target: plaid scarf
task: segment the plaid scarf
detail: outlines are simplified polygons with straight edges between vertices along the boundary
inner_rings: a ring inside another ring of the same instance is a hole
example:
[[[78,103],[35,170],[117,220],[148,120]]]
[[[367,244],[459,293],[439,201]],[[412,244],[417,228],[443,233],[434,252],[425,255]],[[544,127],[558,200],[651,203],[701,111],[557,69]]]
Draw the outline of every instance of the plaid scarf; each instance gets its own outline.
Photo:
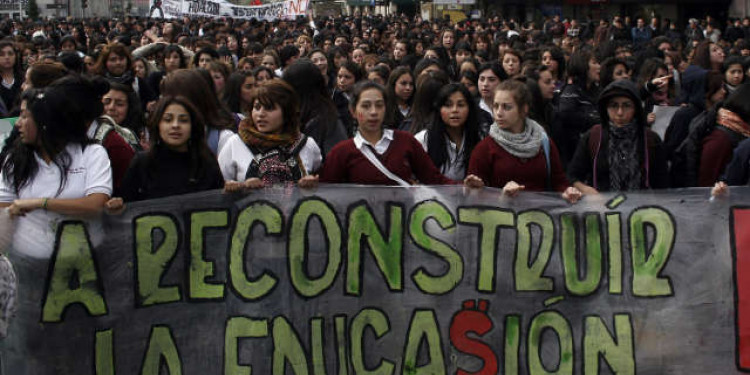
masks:
[[[750,137],[750,127],[740,116],[733,112],[724,108],[720,108],[717,114],[717,122],[718,124],[727,128],[746,137]]]

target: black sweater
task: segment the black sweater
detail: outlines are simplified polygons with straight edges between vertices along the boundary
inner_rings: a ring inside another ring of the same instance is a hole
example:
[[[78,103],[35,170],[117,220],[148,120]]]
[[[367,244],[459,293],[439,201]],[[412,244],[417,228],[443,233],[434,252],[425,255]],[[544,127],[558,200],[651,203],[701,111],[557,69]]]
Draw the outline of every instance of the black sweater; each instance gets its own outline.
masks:
[[[608,142],[607,137],[603,135],[597,158],[591,146],[590,138],[593,131],[601,132],[606,130],[597,125],[595,129],[590,130],[582,136],[573,158],[568,166],[568,175],[571,183],[580,182],[593,187],[602,192],[610,191],[608,151]],[[646,130],[648,150],[648,157],[641,156],[643,178],[641,188],[661,189],[669,187],[669,180],[666,155],[660,139],[652,130]],[[599,145],[599,140],[594,140],[593,145]],[[596,168],[596,181],[594,181],[594,168]],[[648,168],[644,163],[648,158]],[[596,158],[596,165],[593,164]],[[642,150],[643,146],[638,148]]]
[[[122,181],[121,190],[123,200],[128,202],[153,199],[223,188],[224,180],[216,160],[212,158],[205,160],[202,173],[194,181],[190,181],[190,167],[189,154],[170,151],[159,148],[151,160],[148,153],[140,153],[134,157]]]

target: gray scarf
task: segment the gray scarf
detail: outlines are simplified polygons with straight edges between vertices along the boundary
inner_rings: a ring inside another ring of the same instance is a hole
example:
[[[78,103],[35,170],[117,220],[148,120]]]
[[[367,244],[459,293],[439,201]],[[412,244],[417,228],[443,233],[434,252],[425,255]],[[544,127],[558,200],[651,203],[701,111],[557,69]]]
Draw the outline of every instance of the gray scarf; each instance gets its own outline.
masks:
[[[514,156],[524,159],[528,159],[532,158],[538,154],[541,146],[542,137],[544,130],[541,125],[533,120],[527,118],[525,121],[525,127],[522,133],[517,134],[501,129],[495,122],[491,125],[489,134],[501,147]]]

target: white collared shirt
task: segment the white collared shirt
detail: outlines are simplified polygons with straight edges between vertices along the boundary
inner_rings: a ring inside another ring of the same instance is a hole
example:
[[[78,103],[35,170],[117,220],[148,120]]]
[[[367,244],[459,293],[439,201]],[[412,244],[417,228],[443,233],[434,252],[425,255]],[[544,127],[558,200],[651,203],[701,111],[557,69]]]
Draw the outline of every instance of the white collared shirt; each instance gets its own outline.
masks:
[[[374,145],[369,142],[362,137],[359,131],[357,131],[353,140],[355,147],[359,150],[365,145],[369,145],[374,149],[377,154],[381,155],[385,153],[390,145],[394,138],[394,133],[392,129],[384,129],[380,140]]]
[[[459,158],[459,151],[463,149],[465,136],[462,139],[460,147],[457,147],[455,143],[446,136],[447,143],[448,159],[446,163],[442,166],[437,166],[447,178],[459,181],[464,179],[466,172],[466,166],[464,165],[463,158]],[[423,149],[427,152],[427,130],[422,130],[413,137],[422,145]]]

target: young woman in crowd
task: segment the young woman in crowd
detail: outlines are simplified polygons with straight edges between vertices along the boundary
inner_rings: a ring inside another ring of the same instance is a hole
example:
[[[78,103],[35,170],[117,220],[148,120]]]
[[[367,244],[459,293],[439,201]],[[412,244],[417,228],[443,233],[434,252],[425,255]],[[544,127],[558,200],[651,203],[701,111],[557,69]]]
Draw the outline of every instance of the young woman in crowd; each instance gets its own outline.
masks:
[[[409,114],[414,97],[415,85],[415,81],[409,68],[404,66],[397,68],[391,73],[386,86],[388,102],[387,105],[386,125],[391,128],[405,130],[402,126],[404,120]]]
[[[712,129],[709,134],[700,140],[700,146],[696,147],[700,154],[697,167],[697,186],[705,187],[712,186],[720,177],[732,159],[735,147],[750,136],[750,126],[747,121],[750,116],[750,107],[748,99],[750,94],[750,86],[742,85],[729,97],[725,101],[717,102],[716,107],[710,109],[704,114],[696,118],[697,126],[706,129]]]
[[[647,119],[649,126],[655,122],[654,106],[663,105],[672,105],[674,100],[674,91],[672,85],[670,85],[670,77],[668,67],[663,62],[663,60],[656,58],[649,58],[642,65],[638,76],[637,83],[641,90],[641,97],[644,103],[644,109],[647,114]]]
[[[245,113],[249,112],[251,104],[250,101],[250,94],[252,90],[256,86],[255,82],[255,78],[250,71],[239,70],[231,73],[226,82],[223,99],[223,102],[230,111],[237,117],[244,120]]]
[[[146,111],[149,103],[157,99],[156,95],[146,81],[135,76],[133,69],[133,59],[127,47],[119,43],[110,43],[104,47],[99,57],[95,70],[102,76],[111,81],[132,86],[139,98],[141,103],[142,111]]]
[[[423,184],[449,184],[454,182],[441,174],[417,140],[413,136],[406,132],[384,128],[383,124],[386,112],[386,93],[383,87],[371,81],[363,81],[356,86],[352,92],[351,111],[358,125],[354,138],[341,142],[333,148],[327,157],[320,178],[320,182],[335,183],[346,183],[370,185],[400,185],[405,186],[415,182]],[[413,181],[414,175],[418,181]]]
[[[500,59],[503,69],[509,77],[513,77],[519,75],[521,72],[521,68],[523,61],[521,54],[517,51],[513,49],[506,49]]]
[[[136,57],[138,58],[134,58],[133,67],[136,77],[141,78],[139,79],[147,80],[148,76],[152,73],[151,65],[149,63],[145,58],[141,57]]]
[[[265,66],[259,66],[253,69],[253,76],[255,77],[256,85],[262,84],[275,78],[275,74],[273,70]]]
[[[326,87],[330,87],[331,82],[336,81],[331,79],[329,71],[329,62],[327,57],[325,53],[320,49],[313,49],[308,56],[311,61],[319,70],[325,79]]]
[[[494,99],[494,93],[497,86],[504,80],[509,78],[502,68],[500,64],[493,62],[482,64],[478,71],[478,80],[477,84],[479,95],[478,107],[482,110],[479,115],[480,128],[483,134],[487,134],[490,125],[493,121],[492,108],[492,103]]]
[[[411,44],[408,40],[404,39],[398,39],[394,45],[392,53],[392,59],[395,65],[398,66],[402,65],[402,61],[404,61],[404,58],[410,55],[413,55],[413,48]]]
[[[63,89],[27,90],[21,98],[21,113],[15,125],[21,133],[14,146],[4,151],[0,156],[0,207],[8,207],[10,213],[16,220],[13,247],[16,251],[37,258],[46,258],[52,254],[55,232],[49,229],[66,216],[88,218],[90,235],[94,244],[100,243],[102,230],[96,226],[95,216],[100,212],[112,193],[112,173],[108,156],[104,148],[88,138],[82,113],[68,110],[72,102],[64,90]]]
[[[374,66],[367,71],[367,79],[375,82],[383,86],[386,86],[391,72],[388,68],[382,65]]]
[[[130,129],[136,135],[141,142],[141,146],[147,145],[148,139],[148,134],[146,130],[146,123],[144,115],[139,105],[137,96],[131,87],[129,86],[114,82],[110,82],[109,91],[102,97],[101,101],[104,107],[104,114],[111,117],[117,125]]]
[[[347,132],[348,136],[352,136],[354,132],[354,122],[348,109],[350,105],[351,92],[355,84],[364,78],[365,72],[359,65],[349,61],[345,61],[337,70],[336,86],[333,92],[332,98],[335,104],[341,120]]]
[[[225,190],[231,192],[279,184],[296,183],[303,187],[311,187],[317,185],[318,177],[314,174],[320,167],[322,159],[320,150],[314,140],[300,131],[299,108],[298,96],[290,85],[282,80],[276,79],[254,89],[251,95],[251,111],[248,117],[241,122],[238,133],[232,136],[218,158],[222,173],[226,181]]]
[[[434,110],[439,113],[430,127],[416,134],[415,137],[420,143],[443,175],[452,180],[461,181],[466,177],[466,171],[472,152],[481,139],[477,119],[478,110],[469,91],[460,84],[454,83],[445,86],[439,91],[435,100]]]
[[[197,108],[185,97],[166,96],[158,101],[149,119],[149,130],[152,135],[150,151],[139,154],[134,158],[124,178],[120,196],[107,201],[107,209],[115,212],[123,208],[125,203],[166,197],[222,188],[224,183],[218,164],[205,142],[205,129],[204,120]]]
[[[477,83],[478,77],[475,71],[469,70],[462,72],[459,76],[459,82],[467,88],[470,92],[475,103],[475,105],[478,97],[478,92]]]
[[[599,82],[602,87],[606,87],[612,82],[623,79],[630,80],[632,76],[631,72],[626,61],[615,57],[611,57],[604,60],[601,65],[600,78]]]
[[[528,117],[541,125],[549,133],[549,126],[553,123],[554,111],[552,103],[555,92],[555,87],[554,78],[548,67],[543,65],[535,69],[528,71],[526,75],[526,83],[530,93],[531,99]]]
[[[305,93],[299,96],[299,113],[301,129],[303,133],[312,138],[321,149],[324,157],[337,143],[347,138],[346,130],[343,124],[339,119],[337,115],[336,107],[327,90],[324,77],[313,63],[307,59],[300,59],[288,67],[284,72],[283,79],[293,88],[296,93]]]
[[[745,81],[743,62],[742,57],[736,56],[731,56],[725,60],[722,66],[722,73],[724,76],[725,87],[730,95]]]
[[[24,81],[24,72],[20,56],[15,50],[13,41],[9,39],[0,40],[0,77],[2,81],[0,85],[0,98],[5,108],[0,105],[0,116],[6,117],[11,114],[18,100],[21,93],[21,87]]]
[[[558,47],[553,46],[542,49],[541,61],[542,65],[548,66],[549,69],[554,78],[556,89],[561,89],[565,82],[566,62],[564,53]]]
[[[453,50],[456,40],[455,33],[452,29],[444,28],[441,32],[440,37],[441,47],[450,55],[452,54]]]
[[[208,69],[208,65],[213,61],[219,59],[219,55],[217,51],[210,47],[204,47],[194,54],[191,65],[193,68],[197,68]]]
[[[471,155],[467,172],[480,178],[486,186],[502,188],[505,195],[516,196],[521,190],[538,191],[556,191],[562,193],[564,198],[571,202],[577,201],[581,195],[580,191],[570,186],[566,177],[555,145],[547,135],[541,125],[528,118],[530,95],[525,85],[519,81],[506,80],[497,87],[493,100],[493,122],[488,136],[477,145]]]
[[[645,112],[641,103],[639,90],[636,84],[627,80],[621,80],[612,83],[602,91],[598,104],[602,123],[593,127],[582,136],[568,169],[568,173],[575,187],[585,194],[595,194],[601,191],[631,191],[643,189],[659,189],[669,187],[666,155],[660,139],[647,125]]]
[[[731,129],[744,129],[745,137],[747,139],[747,129],[750,129],[750,101],[746,100],[750,92],[750,85],[744,84],[737,88],[734,93],[727,98],[722,107],[718,112],[716,120],[718,126]],[[734,149],[732,158],[720,179],[714,186],[712,191],[712,195],[719,195],[728,192],[728,186],[747,186],[750,182],[750,140],[746,139],[740,142]]]
[[[160,84],[164,77],[168,74],[179,69],[184,69],[188,67],[188,59],[182,47],[176,44],[167,44],[163,50],[163,70],[158,71],[151,73],[148,77],[147,82],[156,93],[160,95]]]
[[[276,76],[276,72],[280,69],[281,65],[281,61],[279,56],[276,52],[272,51],[266,51],[263,55],[261,61],[261,65],[269,69],[274,72],[274,77]]]
[[[207,70],[208,70],[212,79],[215,90],[220,99],[223,99],[225,85],[230,73],[230,69],[225,63],[218,61],[212,61],[208,66]]]
[[[222,106],[211,80],[198,70],[192,69],[182,69],[169,74],[162,82],[162,95],[169,96],[183,96],[195,106],[205,120],[204,124],[208,128],[204,131],[209,149],[217,156],[223,146],[232,135],[237,122],[230,112]]]
[[[550,130],[552,137],[559,148],[561,158],[564,166],[571,159],[582,134],[601,121],[596,105],[596,99],[599,93],[600,65],[595,55],[591,51],[583,50],[573,54],[568,63],[568,83],[562,88],[555,118]]]
[[[404,120],[401,127],[408,130],[411,134],[415,134],[429,127],[434,121],[436,114],[434,110],[434,101],[439,90],[444,86],[450,83],[448,76],[445,72],[440,70],[417,76],[414,98],[409,114]]]
[[[696,46],[692,61],[692,64],[707,70],[716,71],[721,71],[722,65],[726,56],[722,47],[717,43],[712,42],[709,40],[704,40]]]

